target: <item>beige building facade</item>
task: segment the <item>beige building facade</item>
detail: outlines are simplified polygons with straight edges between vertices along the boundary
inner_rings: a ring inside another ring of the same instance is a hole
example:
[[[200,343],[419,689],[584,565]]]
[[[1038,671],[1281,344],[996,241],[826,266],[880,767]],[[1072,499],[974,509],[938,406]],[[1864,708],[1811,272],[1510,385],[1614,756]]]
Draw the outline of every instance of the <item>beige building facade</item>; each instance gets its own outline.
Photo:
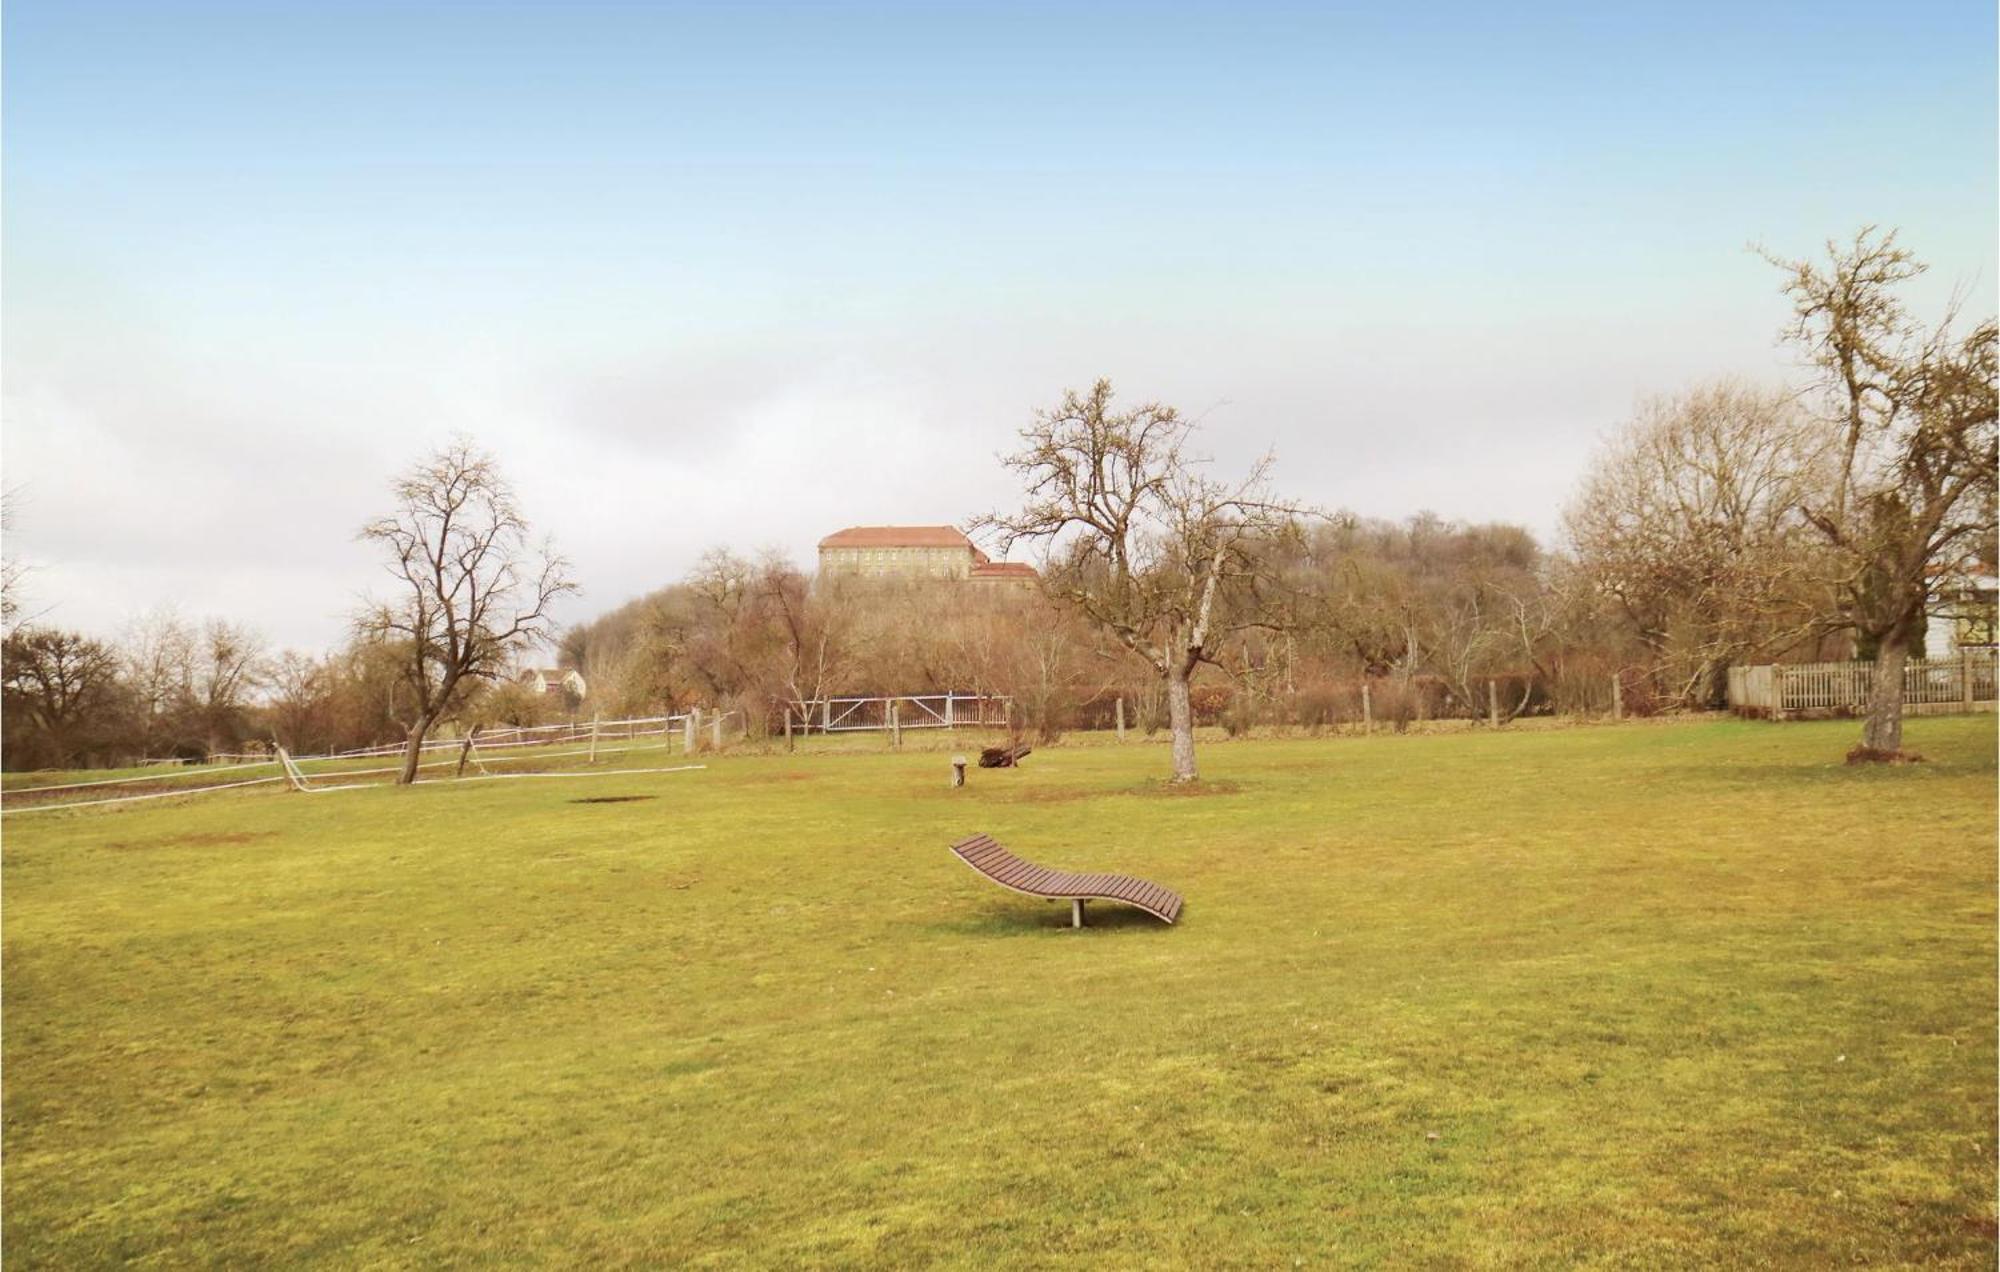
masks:
[[[843,528],[819,542],[819,571],[823,577],[850,577],[910,580],[935,579],[994,585],[1032,585],[1038,577],[1033,567],[1018,563],[994,562],[954,526],[867,526]]]

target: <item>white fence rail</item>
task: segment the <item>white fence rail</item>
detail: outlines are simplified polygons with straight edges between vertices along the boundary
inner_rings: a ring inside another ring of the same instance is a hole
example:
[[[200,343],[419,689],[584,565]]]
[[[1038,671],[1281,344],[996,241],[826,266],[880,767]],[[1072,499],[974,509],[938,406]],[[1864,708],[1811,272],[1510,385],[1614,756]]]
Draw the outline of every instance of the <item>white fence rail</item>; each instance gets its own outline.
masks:
[[[668,737],[689,734],[692,729],[713,728],[718,717],[726,720],[738,713],[718,713],[699,709],[683,714],[610,720],[579,720],[542,726],[504,726],[479,729],[477,739],[481,751],[585,742],[594,738],[603,743],[649,737]],[[295,761],[376,757],[403,754],[405,743],[395,742],[316,755],[294,755]],[[276,764],[276,759],[269,751],[251,751],[242,753],[210,755],[206,765]],[[456,749],[463,744],[463,734],[429,737],[422,746],[423,753]],[[167,763],[148,760],[145,764]]]
[[[1858,714],[1865,711],[1875,670],[1873,661],[1731,667],[1728,688],[1729,707],[1740,714],[1782,718],[1789,716]],[[1944,714],[1995,710],[1996,691],[1996,651],[1990,648],[1961,651],[1946,658],[1911,660],[1904,671],[1905,711],[1910,714]]]
[[[485,765],[585,757],[593,766],[600,757],[647,749],[693,754],[704,747],[721,747],[728,735],[741,735],[743,723],[739,712],[706,712],[698,708],[680,715],[479,731],[472,737],[428,739],[422,746],[422,770],[458,764],[460,752],[481,770],[481,777],[454,780],[487,780],[503,776],[558,776],[550,773],[488,774]],[[283,781],[303,790],[307,779],[389,775],[400,770],[400,762],[371,767],[300,770],[299,764],[401,757],[405,746],[396,744],[310,756],[290,756],[281,749],[274,754],[218,757],[203,766],[151,766],[141,775],[54,784],[22,783],[0,791],[0,814],[86,807],[201,794]],[[684,771],[687,767],[672,769],[589,770],[560,776]],[[244,779],[238,775],[272,766],[279,773]],[[72,793],[88,788],[108,788],[79,801]],[[135,786],[151,788],[140,794],[118,794],[115,788]],[[199,781],[218,777],[236,779],[219,783]],[[55,802],[42,797],[60,795]]]
[[[565,745],[605,747],[655,737],[670,751],[677,740],[686,752],[704,745],[721,746],[726,735],[742,734],[741,713],[695,710],[677,715],[611,720],[582,721],[546,726],[482,729],[476,733],[477,752],[491,759],[498,752]],[[169,779],[201,776],[219,771],[280,766],[276,753],[266,750],[213,755],[199,764],[166,759],[140,760],[136,766],[153,770],[144,775],[51,785],[23,784],[9,789],[9,793],[51,791],[93,786],[154,783]],[[291,756],[295,763],[402,756],[406,744],[391,743],[322,754]],[[424,756],[457,752],[465,743],[464,735],[428,737],[420,749]]]
[[[817,733],[969,728],[1006,728],[1010,721],[1011,698],[971,694],[946,693],[926,695],[839,697],[795,701],[787,705],[787,732]]]

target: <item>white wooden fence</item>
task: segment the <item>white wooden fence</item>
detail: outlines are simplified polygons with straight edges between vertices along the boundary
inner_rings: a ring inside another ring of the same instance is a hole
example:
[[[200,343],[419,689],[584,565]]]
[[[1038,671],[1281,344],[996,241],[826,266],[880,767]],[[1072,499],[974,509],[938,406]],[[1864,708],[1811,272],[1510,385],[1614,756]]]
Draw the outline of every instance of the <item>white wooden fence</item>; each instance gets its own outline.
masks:
[[[946,692],[929,695],[838,697],[794,701],[787,706],[787,731],[810,733],[999,727],[1008,726],[1011,698]]]
[[[1730,708],[1738,713],[1781,719],[1793,715],[1853,715],[1865,711],[1875,669],[1873,661],[1731,667],[1728,694]],[[1990,648],[1967,650],[1939,659],[1910,660],[1904,671],[1905,711],[1909,714],[1943,714],[1994,710],[1996,697],[1996,650]]]
[[[669,745],[677,738],[688,751],[703,741],[720,746],[724,730],[740,734],[740,713],[695,709],[685,714],[610,720],[580,720],[542,726],[504,726],[480,729],[476,744],[482,753],[519,748],[595,742],[608,743],[658,737]],[[398,742],[315,755],[292,756],[295,762],[402,755],[407,744]],[[270,750],[211,755],[205,765],[276,764]],[[424,754],[461,748],[464,738],[453,729],[434,734],[421,745]],[[708,736],[696,738],[705,729]]]

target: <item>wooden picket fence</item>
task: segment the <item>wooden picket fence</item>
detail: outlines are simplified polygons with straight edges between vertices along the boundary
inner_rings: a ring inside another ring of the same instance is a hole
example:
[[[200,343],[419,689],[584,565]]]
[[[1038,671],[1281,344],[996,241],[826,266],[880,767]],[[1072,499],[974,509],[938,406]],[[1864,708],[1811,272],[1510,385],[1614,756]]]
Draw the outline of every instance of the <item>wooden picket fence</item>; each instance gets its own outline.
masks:
[[[1853,715],[1865,711],[1876,668],[1871,660],[1789,665],[1740,666],[1729,669],[1728,702],[1735,713],[1778,719],[1794,716]],[[1988,648],[1963,650],[1945,658],[1910,660],[1904,672],[1905,711],[1909,714],[1945,714],[1995,710],[1996,695],[1996,650]]]

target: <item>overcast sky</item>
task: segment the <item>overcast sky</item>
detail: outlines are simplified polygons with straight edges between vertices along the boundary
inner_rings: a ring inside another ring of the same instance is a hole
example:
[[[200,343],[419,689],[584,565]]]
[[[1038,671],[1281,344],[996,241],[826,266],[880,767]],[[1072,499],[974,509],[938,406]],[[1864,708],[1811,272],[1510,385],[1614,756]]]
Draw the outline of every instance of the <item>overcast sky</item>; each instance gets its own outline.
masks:
[[[1991,0],[1946,4],[1228,5],[420,4],[10,0],[5,9],[4,483],[22,492],[7,550],[33,563],[29,604],[54,622],[107,634],[159,603],[251,621],[278,643],[317,650],[340,639],[356,598],[384,578],[354,530],[385,506],[388,477],[456,430],[492,449],[585,584],[578,619],[676,579],[707,546],[777,547],[806,562],[818,537],[848,523],[958,523],[1017,494],[995,460],[1033,409],[1098,376],[1198,415],[1223,469],[1275,446],[1287,494],[1370,514],[1516,520],[1549,534],[1595,443],[1644,397],[1717,373],[1772,380],[1796,373],[1774,340],[1786,308],[1750,241],[1798,255],[1870,221],[1894,224],[1935,269],[1917,299],[1932,306],[1961,283],[1978,313],[1996,304],[1995,28]]]

